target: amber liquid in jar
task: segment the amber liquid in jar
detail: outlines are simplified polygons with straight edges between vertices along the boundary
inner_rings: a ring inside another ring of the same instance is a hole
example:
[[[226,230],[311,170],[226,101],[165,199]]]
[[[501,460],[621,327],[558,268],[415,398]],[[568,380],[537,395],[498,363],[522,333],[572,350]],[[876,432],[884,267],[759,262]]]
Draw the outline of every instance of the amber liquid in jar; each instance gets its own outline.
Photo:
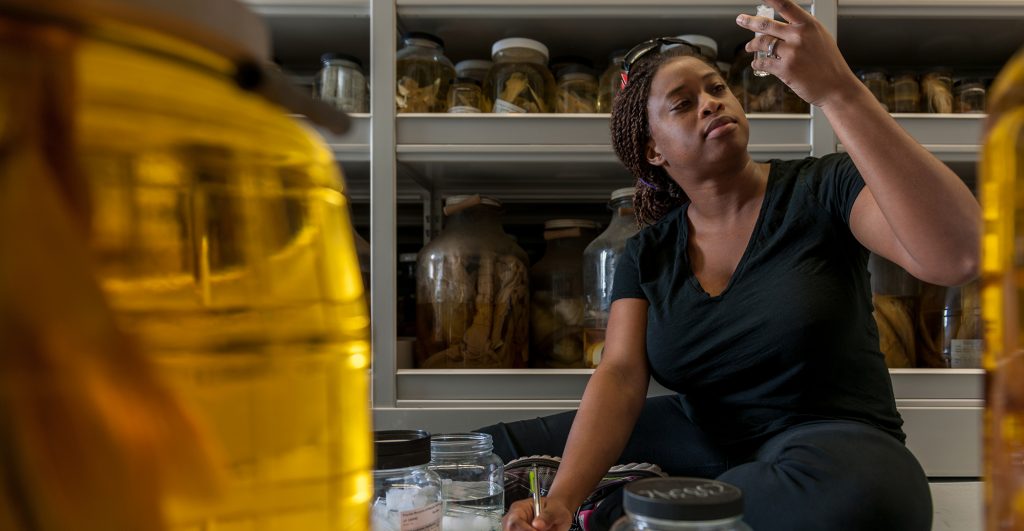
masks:
[[[495,63],[484,84],[483,93],[493,101],[492,112],[497,113],[543,113],[552,112],[553,93],[551,94],[554,83],[553,76],[545,66],[539,64],[522,62]]]

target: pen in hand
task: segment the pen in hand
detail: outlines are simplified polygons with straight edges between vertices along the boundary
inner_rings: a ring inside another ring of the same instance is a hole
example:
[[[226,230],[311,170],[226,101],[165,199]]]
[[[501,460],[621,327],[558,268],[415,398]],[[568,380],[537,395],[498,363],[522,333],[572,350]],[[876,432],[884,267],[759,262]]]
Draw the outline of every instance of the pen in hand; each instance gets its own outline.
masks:
[[[530,470],[529,475],[529,487],[532,494],[533,501],[534,515],[535,519],[540,514],[541,506],[541,495],[538,478],[538,470],[536,465],[533,465]]]

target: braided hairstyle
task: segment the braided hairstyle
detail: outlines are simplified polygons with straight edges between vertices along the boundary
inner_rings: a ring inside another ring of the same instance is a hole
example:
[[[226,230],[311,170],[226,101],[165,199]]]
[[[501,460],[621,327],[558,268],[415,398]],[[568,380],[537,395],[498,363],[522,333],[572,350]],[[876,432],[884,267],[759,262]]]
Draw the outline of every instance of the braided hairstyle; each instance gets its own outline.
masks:
[[[663,167],[651,165],[646,159],[646,148],[651,136],[647,108],[653,78],[662,65],[674,58],[685,55],[697,58],[711,64],[705,58],[677,52],[673,48],[665,53],[653,53],[642,58],[631,66],[627,84],[614,100],[611,115],[611,134],[614,151],[619,159],[636,179],[634,199],[635,214],[639,227],[654,224],[669,212],[687,201],[687,197],[682,189],[667,173]]]

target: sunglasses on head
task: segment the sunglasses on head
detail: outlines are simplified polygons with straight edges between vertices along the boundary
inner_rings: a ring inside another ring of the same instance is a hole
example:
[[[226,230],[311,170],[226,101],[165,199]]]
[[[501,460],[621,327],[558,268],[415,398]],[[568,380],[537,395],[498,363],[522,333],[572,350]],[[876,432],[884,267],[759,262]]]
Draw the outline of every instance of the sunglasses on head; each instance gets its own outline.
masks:
[[[676,37],[660,37],[648,40],[636,45],[625,54],[623,61],[621,74],[623,87],[627,84],[630,69],[633,64],[651,52],[659,49],[664,45],[674,44],[684,46],[688,48],[696,55],[700,55],[701,51],[699,47],[683,39]]]

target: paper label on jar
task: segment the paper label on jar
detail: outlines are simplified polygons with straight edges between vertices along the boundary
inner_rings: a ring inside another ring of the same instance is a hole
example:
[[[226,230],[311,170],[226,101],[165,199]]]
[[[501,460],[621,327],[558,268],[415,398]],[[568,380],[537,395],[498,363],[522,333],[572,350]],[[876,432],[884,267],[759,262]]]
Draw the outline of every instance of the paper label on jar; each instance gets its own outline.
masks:
[[[507,101],[501,99],[497,99],[493,106],[493,113],[526,113],[526,110]]]
[[[443,506],[441,502],[435,502],[435,503],[416,509],[400,512],[400,531],[440,531],[443,513]]]
[[[979,339],[973,339],[959,340],[955,339],[951,340],[950,349],[951,350],[950,361],[951,368],[980,368],[983,349],[983,340]]]
[[[480,109],[470,106],[453,106],[448,109],[447,113],[481,113]]]

